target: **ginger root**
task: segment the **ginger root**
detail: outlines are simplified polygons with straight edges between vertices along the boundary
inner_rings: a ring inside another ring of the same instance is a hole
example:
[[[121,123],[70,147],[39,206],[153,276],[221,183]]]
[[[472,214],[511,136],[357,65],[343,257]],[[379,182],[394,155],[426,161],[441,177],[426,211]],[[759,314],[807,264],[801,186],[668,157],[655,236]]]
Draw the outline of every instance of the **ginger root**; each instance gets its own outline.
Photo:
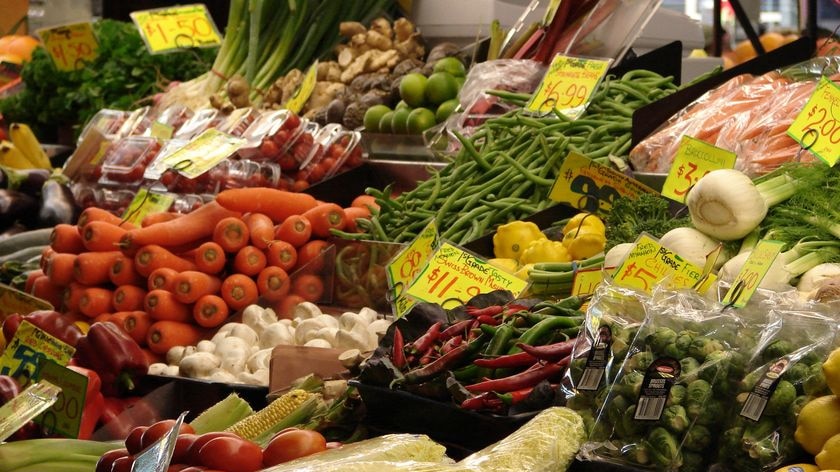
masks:
[[[337,82],[340,80],[341,68],[338,62],[332,61],[325,62],[319,62],[317,68],[317,81]]]
[[[384,36],[390,40],[393,39],[394,31],[390,22],[386,18],[380,17],[375,19],[371,22],[370,31],[373,31]]]
[[[351,81],[357,76],[365,72],[375,53],[380,51],[369,50],[354,59],[352,63],[341,73],[340,79],[342,83],[348,83]]]
[[[351,38],[357,34],[364,34],[367,30],[364,25],[358,22],[352,21],[347,21],[339,23],[339,34],[343,37],[347,38]]]
[[[281,103],[286,103],[293,95],[302,82],[304,77],[304,73],[297,69],[293,69],[286,74],[286,75],[283,79],[283,84],[281,87],[282,94],[281,95]]]
[[[372,30],[367,32],[366,37],[366,44],[372,48],[377,49],[381,51],[386,51],[392,49],[392,40],[386,36],[376,31]]]
[[[402,58],[416,58],[421,59],[425,54],[425,48],[419,40],[420,32],[415,32],[408,39],[395,43],[394,48]]]
[[[395,32],[397,42],[403,42],[411,38],[415,31],[415,27],[413,23],[407,19],[403,17],[398,19],[394,23],[393,28]]]
[[[399,53],[393,49],[388,49],[390,50],[383,51],[378,54],[374,54],[370,62],[366,68],[366,72],[373,71],[377,71],[383,68],[391,69],[400,61]]]

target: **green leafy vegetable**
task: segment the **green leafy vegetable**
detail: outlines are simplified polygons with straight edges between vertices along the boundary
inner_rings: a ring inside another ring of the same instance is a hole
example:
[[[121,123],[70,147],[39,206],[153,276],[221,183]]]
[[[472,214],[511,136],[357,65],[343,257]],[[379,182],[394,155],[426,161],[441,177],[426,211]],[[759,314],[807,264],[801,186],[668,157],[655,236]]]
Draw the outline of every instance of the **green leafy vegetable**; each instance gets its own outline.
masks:
[[[669,201],[659,196],[651,194],[643,194],[636,199],[632,199],[624,197],[617,199],[614,203],[611,211],[605,220],[607,241],[606,246],[606,251],[618,244],[634,242],[642,232],[646,232],[658,238],[672,229],[689,225],[689,218],[685,216],[674,218],[671,214],[669,208]]]

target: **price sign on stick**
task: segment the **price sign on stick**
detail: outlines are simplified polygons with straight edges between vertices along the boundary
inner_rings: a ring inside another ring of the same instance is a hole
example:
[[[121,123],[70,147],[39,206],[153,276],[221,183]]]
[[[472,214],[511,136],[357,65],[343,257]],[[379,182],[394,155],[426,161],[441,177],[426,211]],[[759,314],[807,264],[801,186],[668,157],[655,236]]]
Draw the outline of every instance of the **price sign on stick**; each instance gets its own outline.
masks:
[[[713,170],[728,168],[733,168],[736,160],[736,154],[684,134],[667,178],[663,186],[662,195],[683,204],[689,191],[703,176]]]
[[[657,240],[646,233],[642,233],[629,253],[613,273],[614,282],[618,285],[637,289],[650,294],[656,285],[667,280],[669,287],[678,289],[694,287],[704,276],[703,269],[695,266],[684,259],[677,254],[663,247]],[[713,275],[709,275],[699,284],[698,291],[703,294],[717,278]]]
[[[804,149],[809,151],[832,167],[840,158],[840,86],[823,76],[805,106],[787,130],[787,134],[799,143]]]
[[[221,44],[221,37],[205,5],[201,4],[186,5],[132,12],[130,16],[136,25],[150,53],[154,54],[170,52],[185,48],[200,47],[211,47]]]
[[[740,308],[748,303],[784,246],[784,242],[769,240],[762,240],[753,249],[723,300],[724,304]]]
[[[612,59],[591,59],[556,55],[552,61],[543,79],[526,107],[530,111],[541,114],[546,114],[555,110],[564,114],[572,119],[578,118],[585,110],[594,92],[611,64]]]
[[[85,405],[87,384],[88,380],[86,376],[62,366],[53,361],[46,361],[40,369],[39,376],[41,381],[45,380],[61,388],[60,392],[55,403],[49,409],[36,419],[37,423],[43,426],[49,434],[55,433],[70,438],[77,438],[82,418],[82,413]]]
[[[46,50],[53,60],[57,68],[62,71],[71,71],[83,68],[86,62],[93,61],[98,55],[99,46],[91,22],[84,22],[38,30],[37,33],[40,37]]]
[[[410,310],[415,303],[412,299],[405,294],[406,289],[420,272],[432,254],[439,247],[439,238],[436,223],[432,220],[411,243],[391,260],[386,268],[386,272],[389,284],[392,288],[394,300],[393,305],[396,317],[401,317]]]

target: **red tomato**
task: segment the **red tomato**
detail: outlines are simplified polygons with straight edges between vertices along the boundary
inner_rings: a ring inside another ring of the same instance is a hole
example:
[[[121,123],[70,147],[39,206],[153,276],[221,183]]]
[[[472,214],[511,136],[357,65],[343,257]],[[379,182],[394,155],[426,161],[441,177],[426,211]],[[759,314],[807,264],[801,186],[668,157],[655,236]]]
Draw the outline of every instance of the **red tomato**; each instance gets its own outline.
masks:
[[[306,430],[292,430],[279,433],[270,441],[265,449],[263,459],[264,465],[268,467],[326,450],[326,441],[324,437],[316,431]]]
[[[263,454],[260,446],[250,441],[241,438],[219,437],[210,440],[201,447],[198,455],[200,463],[209,468],[221,469],[230,472],[253,472],[263,468]]]
[[[211,432],[199,435],[188,449],[186,462],[192,464],[196,464],[200,463],[199,458],[199,453],[202,446],[211,440],[220,437],[240,438],[236,434],[228,432]]]
[[[144,432],[148,429],[148,426],[139,426],[132,429],[129,434],[125,440],[125,446],[130,454],[135,454],[139,452],[143,449],[142,444],[142,436]]]
[[[187,459],[189,450],[192,445],[199,436],[194,434],[187,433],[185,434],[181,434],[177,437],[171,463],[175,464],[188,462]]]
[[[309,165],[308,172],[306,175],[306,179],[310,184],[314,184],[320,182],[325,177],[326,171],[324,167],[320,164]]]
[[[185,469],[186,469],[192,466],[186,464],[174,463],[176,464],[170,464],[167,469],[166,472],[181,472]]]
[[[114,460],[111,467],[110,472],[131,472],[134,460],[133,456],[124,456]]]
[[[128,456],[129,452],[125,449],[115,449],[107,452],[100,457],[96,463],[95,472],[110,472],[114,461],[119,458]]]
[[[259,148],[259,152],[263,158],[273,158],[280,152],[277,145],[274,140],[268,139],[264,139],[261,144]]]
[[[142,434],[141,441],[141,445],[142,449],[145,449],[168,433],[174,426],[177,420],[169,419],[159,421],[153,424]],[[178,433],[180,434],[186,433],[193,434],[195,430],[187,423],[182,423]]]

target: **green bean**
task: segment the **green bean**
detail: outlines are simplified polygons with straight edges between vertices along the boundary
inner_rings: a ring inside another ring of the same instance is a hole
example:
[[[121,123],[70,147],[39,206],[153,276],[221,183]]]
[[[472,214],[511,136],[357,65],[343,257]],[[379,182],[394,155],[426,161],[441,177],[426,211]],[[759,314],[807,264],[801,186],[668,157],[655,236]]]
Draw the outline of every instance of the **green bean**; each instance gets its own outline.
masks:
[[[548,179],[542,178],[530,172],[525,168],[521,164],[511,157],[504,153],[500,153],[501,157],[525,176],[525,178],[529,180],[538,185],[545,186],[551,186],[553,183],[553,181]]]

